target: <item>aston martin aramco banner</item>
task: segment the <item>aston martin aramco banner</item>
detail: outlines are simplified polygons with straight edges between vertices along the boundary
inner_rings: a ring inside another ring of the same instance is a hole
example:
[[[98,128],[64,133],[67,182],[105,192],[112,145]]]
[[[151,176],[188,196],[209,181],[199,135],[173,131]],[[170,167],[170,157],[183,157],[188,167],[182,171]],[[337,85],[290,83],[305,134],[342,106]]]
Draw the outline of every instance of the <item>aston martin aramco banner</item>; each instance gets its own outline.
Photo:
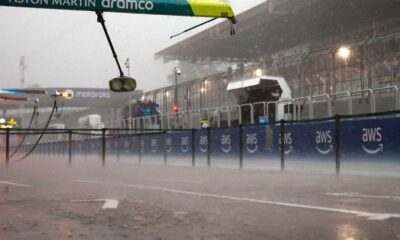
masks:
[[[137,13],[144,14],[154,14],[169,15],[188,16],[211,17],[221,17],[223,18],[234,17],[234,13],[230,5],[229,0],[0,0],[0,5],[7,6],[37,8],[46,8],[53,9],[74,10],[95,11],[114,12]]]

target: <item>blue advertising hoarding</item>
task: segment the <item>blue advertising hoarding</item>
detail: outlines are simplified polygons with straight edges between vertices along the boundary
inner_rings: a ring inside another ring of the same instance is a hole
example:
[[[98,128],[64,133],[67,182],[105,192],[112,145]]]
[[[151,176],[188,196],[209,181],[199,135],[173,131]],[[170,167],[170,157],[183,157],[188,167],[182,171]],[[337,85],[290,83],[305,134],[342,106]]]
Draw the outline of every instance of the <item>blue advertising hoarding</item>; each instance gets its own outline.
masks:
[[[285,154],[287,160],[300,160],[304,161],[317,159],[322,161],[327,160],[335,160],[335,122],[325,122],[323,123],[307,123],[291,124],[285,125],[285,136],[281,138],[280,130],[280,126],[274,126],[274,150],[280,152],[280,144],[282,139],[283,139],[285,146]]]
[[[213,129],[211,132],[211,157],[213,157],[237,160],[239,155],[239,149],[240,145],[239,140],[239,128],[222,128],[220,129]]]
[[[175,131],[171,132],[168,132],[166,136],[166,149],[168,156],[185,157],[190,157],[192,153],[192,132],[190,131]]]
[[[142,154],[145,156],[159,156],[163,155],[164,149],[165,139],[165,135],[163,134],[159,134],[155,135],[146,135],[142,136],[141,141],[142,139],[141,146]]]
[[[372,161],[400,161],[400,149],[399,145],[400,141],[400,119],[391,118],[393,119],[383,119],[375,120],[375,119],[351,121],[343,121],[341,125],[342,143],[341,151],[343,160],[354,160],[363,161],[367,160]]]
[[[271,126],[249,126],[243,127],[243,154],[244,160],[266,160],[279,161],[280,153],[280,142],[284,140],[285,148],[285,158],[288,162],[293,161],[335,161],[336,147],[336,126],[334,121],[326,122],[285,124],[285,137],[280,136],[280,125]],[[400,141],[400,119],[392,118],[384,119],[350,120],[341,120],[341,161],[399,161],[400,151],[398,145]],[[107,153],[117,153],[118,149],[121,155],[134,156],[138,155],[138,150],[142,149],[142,156],[163,156],[165,150],[168,157],[183,157],[187,159],[191,158],[192,152],[192,131],[172,131],[165,134],[156,134],[128,136],[122,136],[118,138],[106,138]],[[211,157],[215,162],[219,159],[227,159],[235,161],[239,159],[240,135],[240,128],[210,129],[211,143]],[[79,154],[100,154],[102,145],[101,138],[73,141],[73,154]],[[68,142],[51,142],[40,144],[36,152],[54,156],[61,154],[68,154]],[[207,129],[202,129],[195,132],[196,158],[206,157],[208,146]],[[142,142],[138,142],[141,137]]]
[[[269,133],[273,133],[268,131],[270,129],[265,126],[252,126],[248,127],[243,127],[243,138],[244,154],[244,158],[247,159],[262,159],[266,157],[266,155],[267,155],[271,154],[272,150],[270,147],[268,150],[267,141],[267,136],[265,136]]]

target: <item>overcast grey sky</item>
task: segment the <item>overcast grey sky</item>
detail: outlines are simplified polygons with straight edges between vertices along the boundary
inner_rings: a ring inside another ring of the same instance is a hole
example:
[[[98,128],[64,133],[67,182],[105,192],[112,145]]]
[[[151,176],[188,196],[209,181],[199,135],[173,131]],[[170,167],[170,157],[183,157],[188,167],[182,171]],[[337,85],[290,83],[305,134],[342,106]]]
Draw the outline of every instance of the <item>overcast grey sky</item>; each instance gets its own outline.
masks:
[[[15,88],[20,86],[20,80],[19,61],[21,56],[25,56],[27,68],[25,74],[25,86],[36,84],[46,87],[90,87],[107,88],[108,80],[118,75],[118,71],[102,29],[93,12],[70,11],[22,8],[0,7],[0,88]],[[173,66],[171,64],[165,65],[160,61],[154,63],[154,53],[181,40],[190,36],[198,31],[170,40],[170,36],[207,19],[201,18],[129,14],[105,13],[106,23],[122,66],[128,56],[131,60],[131,75],[137,79],[139,89],[149,90],[167,85],[167,75]],[[266,0],[230,0],[235,12],[239,13]]]

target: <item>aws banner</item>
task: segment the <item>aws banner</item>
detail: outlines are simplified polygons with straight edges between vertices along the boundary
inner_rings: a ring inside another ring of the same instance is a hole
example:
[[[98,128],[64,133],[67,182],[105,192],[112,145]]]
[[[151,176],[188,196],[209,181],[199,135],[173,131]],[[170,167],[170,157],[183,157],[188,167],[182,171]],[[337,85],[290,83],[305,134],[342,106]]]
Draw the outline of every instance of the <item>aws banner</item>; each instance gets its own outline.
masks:
[[[192,148],[191,131],[178,131],[176,132],[168,132],[165,138],[166,150],[167,154],[171,156],[191,156]]]
[[[280,126],[278,125],[272,127],[266,126],[261,126],[243,127],[243,136],[244,154],[245,158],[258,159],[279,159],[281,150],[281,141],[284,141],[286,159],[289,160],[334,160],[335,154],[335,124],[332,122],[328,123],[319,123],[297,124],[285,125],[285,135],[281,137]]]
[[[225,18],[230,17],[234,17],[234,13],[228,1],[216,0],[0,0],[0,5],[7,6],[37,8],[59,9],[68,10],[98,11],[109,12],[120,12],[127,13],[148,14],[170,15],[187,16],[212,17],[220,17]]]
[[[286,160],[334,160],[335,156],[335,122],[329,122],[327,123],[308,123],[285,125],[285,135],[282,137],[280,133],[280,126],[275,126],[274,129],[274,149],[280,151],[280,142],[284,140]]]
[[[208,149],[208,143],[207,130],[202,129],[198,131],[197,130],[195,134],[196,150],[196,156],[203,157],[205,157],[207,153]]]
[[[244,157],[247,159],[256,159],[258,158],[263,159],[271,155],[273,151],[273,146],[271,141],[269,146],[268,144],[268,140],[272,139],[272,130],[270,127],[260,126],[253,126],[249,127],[243,127],[243,135]]]
[[[234,159],[238,159],[239,155],[239,145],[240,147],[239,138],[239,128],[227,128],[223,129],[213,129],[211,132],[211,157],[216,157]]]
[[[399,145],[400,141],[400,119],[381,119],[377,120],[356,120],[342,122],[342,157],[343,161],[350,160],[363,160],[380,161],[387,160],[400,161],[400,149]]]

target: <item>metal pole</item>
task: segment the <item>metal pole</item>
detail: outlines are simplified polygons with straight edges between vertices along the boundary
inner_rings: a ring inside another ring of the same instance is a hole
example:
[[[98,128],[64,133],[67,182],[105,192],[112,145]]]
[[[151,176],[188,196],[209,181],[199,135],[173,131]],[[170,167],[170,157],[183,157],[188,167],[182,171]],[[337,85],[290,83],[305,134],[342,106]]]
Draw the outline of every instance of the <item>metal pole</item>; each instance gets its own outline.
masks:
[[[210,168],[211,166],[211,129],[209,126],[207,129],[207,167]]]
[[[133,128],[131,127],[132,115],[132,109],[131,98],[131,94],[129,94],[128,101],[128,116],[129,114],[128,119],[129,119],[128,121],[129,125],[128,129],[129,129]]]
[[[142,162],[142,134],[139,134],[139,141],[138,146],[139,144],[138,150],[139,164],[143,163]]]
[[[347,84],[348,76],[348,72],[347,74],[348,66],[348,61],[347,57],[344,59],[345,63],[345,81]],[[353,90],[351,86],[350,88],[352,90]]]
[[[72,132],[70,129],[68,132],[68,143],[69,147],[68,148],[69,154],[69,158],[68,162],[70,166],[72,163]]]
[[[195,167],[196,165],[195,157],[196,145],[196,138],[195,138],[196,136],[195,135],[196,129],[193,128],[192,131],[192,167]]]
[[[340,175],[341,167],[341,129],[340,115],[336,114],[338,115],[335,115],[335,122],[336,140],[336,174],[339,175]]]
[[[130,77],[130,60],[128,57],[125,62],[125,67],[126,65],[128,77]]]
[[[6,166],[8,169],[10,157],[10,130],[8,127],[6,130]]]
[[[243,139],[243,126],[242,123],[239,127],[239,157],[240,169],[243,169],[243,150],[244,146]]]
[[[63,145],[62,150],[62,157],[64,160],[65,154],[65,137],[64,140],[62,144]],[[43,146],[44,145],[40,145],[42,146],[40,152],[41,155],[43,155],[43,149],[44,151]]]
[[[168,158],[167,151],[167,132],[165,132],[164,137],[164,165],[167,165],[167,156]]]
[[[120,136],[118,132],[117,139],[117,162],[119,162],[120,158]]]
[[[87,158],[88,145],[88,141],[86,137],[85,136],[84,143],[84,155],[85,161]]]
[[[281,164],[281,171],[283,172],[285,169],[285,120],[282,119],[280,122],[281,127],[280,130],[280,142]]]
[[[178,107],[178,111],[176,113],[176,123],[177,123],[178,113],[179,112],[180,112],[178,93],[178,75],[180,75],[180,69],[178,67],[174,67],[174,104],[173,108]],[[175,128],[177,128],[177,124],[175,126]]]
[[[178,102],[178,87],[177,83],[178,85],[177,80],[177,67],[175,67],[174,70],[174,105],[173,107],[177,106]]]
[[[106,129],[104,127],[102,130],[102,166],[105,167],[106,161],[106,135],[105,137],[106,133]]]

